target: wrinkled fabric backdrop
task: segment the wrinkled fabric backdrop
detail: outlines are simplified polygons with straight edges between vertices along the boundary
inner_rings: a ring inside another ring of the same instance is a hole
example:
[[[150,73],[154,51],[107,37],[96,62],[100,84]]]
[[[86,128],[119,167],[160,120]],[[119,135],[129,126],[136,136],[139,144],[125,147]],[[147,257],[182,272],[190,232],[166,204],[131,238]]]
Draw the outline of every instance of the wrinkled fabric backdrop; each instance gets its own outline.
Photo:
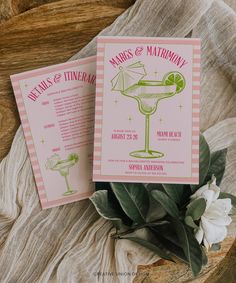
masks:
[[[1,275],[0,283],[24,283],[49,282],[50,277],[55,276],[58,283],[89,283],[102,282],[107,283],[114,282],[131,283],[134,276],[112,277],[112,282],[110,276],[98,277],[94,276],[94,272],[129,272],[136,271],[139,264],[149,264],[159,260],[151,252],[126,240],[113,241],[109,236],[112,232],[112,225],[99,217],[90,201],[86,200],[52,209],[41,210],[29,159],[21,127],[17,131],[9,155],[0,163],[0,259]],[[236,195],[236,117],[236,46],[236,13],[222,1],[204,0],[158,0],[137,0],[135,4],[124,13],[110,26],[101,32],[102,35],[116,35],[172,37],[200,37],[202,41],[201,102],[201,128],[212,150],[217,150],[229,146],[226,170],[222,184],[222,190]],[[71,59],[71,60],[85,57],[96,54],[96,38]]]

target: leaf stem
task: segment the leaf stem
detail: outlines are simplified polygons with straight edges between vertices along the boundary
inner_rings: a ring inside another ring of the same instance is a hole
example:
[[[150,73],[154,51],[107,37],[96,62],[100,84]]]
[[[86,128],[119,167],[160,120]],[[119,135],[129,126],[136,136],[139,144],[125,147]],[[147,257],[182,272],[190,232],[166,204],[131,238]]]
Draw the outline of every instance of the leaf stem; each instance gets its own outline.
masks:
[[[111,238],[116,239],[120,239],[121,237],[136,231],[137,230],[147,227],[153,227],[161,225],[167,224],[170,222],[168,221],[162,220],[162,221],[145,223],[145,224],[138,225],[132,228],[120,233],[116,232],[116,233],[111,235]]]

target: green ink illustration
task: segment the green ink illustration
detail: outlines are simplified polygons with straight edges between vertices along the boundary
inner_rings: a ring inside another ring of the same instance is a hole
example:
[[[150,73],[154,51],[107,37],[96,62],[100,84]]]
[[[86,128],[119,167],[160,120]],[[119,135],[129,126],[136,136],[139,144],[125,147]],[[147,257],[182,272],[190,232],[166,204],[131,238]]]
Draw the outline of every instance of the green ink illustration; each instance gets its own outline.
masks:
[[[112,91],[119,91],[123,95],[135,99],[138,103],[138,107],[141,114],[145,115],[145,145],[144,149],[134,151],[130,153],[130,156],[138,158],[143,158],[147,159],[152,158],[161,158],[165,154],[159,151],[150,149],[150,116],[154,114],[156,111],[160,100],[164,99],[169,98],[183,91],[186,85],[184,76],[180,73],[176,71],[170,72],[164,75],[162,81],[152,80],[142,80],[147,75],[144,64],[139,61],[124,68],[122,67],[119,68],[120,70],[116,76],[111,80],[112,87]]]
[[[79,159],[79,157],[77,154],[73,153],[68,155],[67,159],[62,160],[60,156],[57,154],[52,155],[49,159],[48,157],[46,164],[45,163],[46,169],[48,169],[54,171],[58,171],[62,177],[64,177],[67,189],[67,191],[62,195],[67,196],[75,193],[77,191],[72,190],[72,189],[69,184],[68,178],[69,174],[69,169],[77,163]]]

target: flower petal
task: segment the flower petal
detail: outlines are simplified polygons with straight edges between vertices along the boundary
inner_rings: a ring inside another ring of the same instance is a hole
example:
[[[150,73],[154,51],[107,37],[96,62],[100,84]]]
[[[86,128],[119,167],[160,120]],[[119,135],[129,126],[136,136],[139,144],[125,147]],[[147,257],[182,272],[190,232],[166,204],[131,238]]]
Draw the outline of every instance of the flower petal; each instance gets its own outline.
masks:
[[[211,179],[212,181],[212,183],[210,184],[216,185],[216,178],[213,174]]]
[[[213,202],[214,200],[215,202],[218,198],[220,193],[220,188],[216,185],[213,183],[209,185],[211,186],[208,188],[214,192]]]
[[[195,233],[195,237],[199,243],[200,244],[201,244],[203,239],[204,233],[204,232],[201,226],[201,222],[200,225],[198,229]]]
[[[231,200],[230,198],[227,198],[223,199],[219,199],[215,202],[218,207],[223,211],[224,211],[224,213],[228,215],[230,212],[232,208]]]
[[[231,217],[228,216],[228,212],[230,211],[231,207],[231,201],[229,206],[229,201],[223,202],[220,200],[216,200],[218,201],[213,202],[208,209],[204,212],[203,216],[206,218],[213,224],[222,226],[223,225],[228,225],[230,224],[232,220]],[[226,208],[224,207],[227,205],[228,205]]]
[[[202,197],[206,200],[206,210],[209,208],[212,203],[215,194],[213,190],[207,190],[202,193]]]
[[[202,193],[207,190],[208,190],[209,186],[209,184],[207,184],[205,185],[200,188],[192,195],[191,196],[191,197],[189,198],[194,199],[201,197]]]
[[[203,227],[204,233],[204,237],[210,246],[211,245],[215,243],[218,243],[224,240],[224,239],[227,235],[227,230],[225,226],[220,226],[212,224],[208,219],[203,216],[201,219],[202,229]]]
[[[212,245],[208,243],[205,237],[203,241],[205,248],[206,246],[207,251],[211,246]]]
[[[231,217],[229,216],[224,216],[222,217],[213,219],[209,219],[208,217],[208,221],[212,223],[213,225],[224,226],[228,226],[232,221]]]

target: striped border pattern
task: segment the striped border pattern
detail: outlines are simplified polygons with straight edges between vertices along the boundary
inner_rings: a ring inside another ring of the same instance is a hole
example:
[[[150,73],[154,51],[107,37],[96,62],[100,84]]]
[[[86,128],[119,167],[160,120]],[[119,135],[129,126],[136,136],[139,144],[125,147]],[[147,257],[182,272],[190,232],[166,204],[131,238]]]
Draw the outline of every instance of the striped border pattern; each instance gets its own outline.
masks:
[[[34,143],[32,135],[31,128],[27,115],[27,111],[25,106],[21,89],[20,84],[20,80],[27,79],[41,75],[46,74],[50,72],[60,71],[67,68],[74,67],[80,65],[84,65],[90,63],[95,62],[96,56],[86,58],[64,63],[47,67],[10,76],[15,96],[18,109],[25,138],[32,167],[37,188],[42,208],[44,209],[53,207],[69,203],[87,198],[91,196],[92,192],[88,192],[74,195],[69,197],[64,198],[50,201],[47,197],[47,194],[40,168]]]
[[[163,37],[163,38],[140,37],[121,37],[103,36],[99,36],[97,39],[98,44],[103,43],[126,43],[153,44],[180,44],[198,46],[199,44],[199,39],[197,38],[178,38],[168,39]]]
[[[97,60],[96,81],[96,90],[95,111],[95,121],[94,142],[94,146],[93,167],[93,176],[100,175],[101,173],[101,164],[102,142],[102,126],[103,106],[102,108],[103,102],[103,92],[104,70],[104,58],[105,46],[102,42],[101,45],[98,41],[97,50]]]
[[[200,124],[200,60],[201,48],[200,44],[200,40],[198,40],[198,44],[193,45],[192,74],[192,176],[193,178],[197,178],[199,182],[199,138],[200,130],[199,132]]]
[[[42,208],[48,201],[47,196],[39,164],[36,152],[29,122],[28,119],[26,110],[22,95],[19,81],[17,79],[17,75],[16,75],[14,80],[11,79],[14,92],[18,109],[25,138],[32,167],[36,184]]]
[[[159,182],[166,183],[182,183],[195,184],[199,182],[199,123],[200,101],[200,39],[185,39],[181,38],[177,39],[157,38],[133,37],[98,37],[97,42],[97,82],[96,91],[95,114],[94,150],[93,169],[93,181],[109,181],[140,182],[147,182],[147,176],[127,176],[107,175],[103,175],[101,171],[101,165],[102,161],[101,157],[102,153],[102,127],[103,105],[103,95],[104,73],[104,61],[105,47],[106,43],[128,43],[171,44],[178,44],[191,45],[193,48],[193,56],[192,69],[193,73],[192,92],[192,154],[191,159],[192,163],[191,168],[191,177],[187,177],[183,178],[179,177],[152,177],[148,176],[148,182],[153,183]]]

